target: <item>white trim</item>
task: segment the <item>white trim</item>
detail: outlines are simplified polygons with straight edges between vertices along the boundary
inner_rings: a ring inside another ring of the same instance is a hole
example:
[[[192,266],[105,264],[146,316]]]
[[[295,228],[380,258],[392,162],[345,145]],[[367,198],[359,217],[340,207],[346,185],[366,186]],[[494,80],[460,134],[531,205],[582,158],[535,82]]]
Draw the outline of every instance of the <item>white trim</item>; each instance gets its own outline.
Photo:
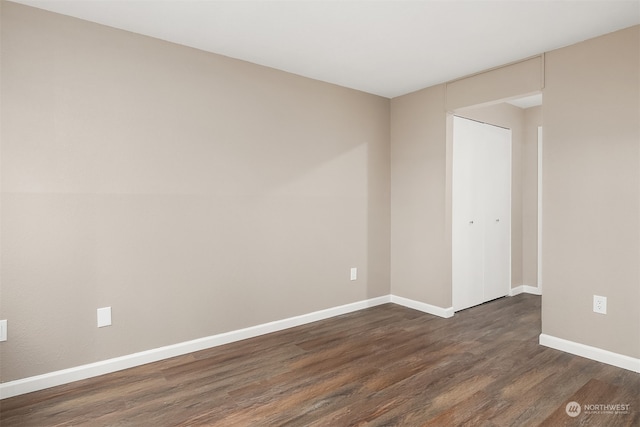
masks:
[[[635,372],[640,373],[640,359],[620,354],[594,347],[544,334],[539,335],[539,343],[541,345],[597,361]]]
[[[524,292],[524,286],[517,286],[519,287],[511,288],[509,291],[508,296],[510,297],[518,295]]]
[[[445,318],[449,318],[454,315],[454,311],[453,307],[445,308],[440,307],[417,301],[402,297],[391,295],[391,302],[400,305],[434,315]]]
[[[329,318],[371,307],[391,302],[391,295],[374,298],[267,323],[242,329],[184,342],[88,364],[4,383],[0,383],[0,400],[11,397],[101,375],[118,371],[169,358],[234,342]]]
[[[0,400],[11,397],[126,369],[250,338],[372,307],[390,302],[448,319],[454,315],[453,307],[444,308],[394,295],[388,295],[318,311],[277,321],[167,346],[84,365],[0,384]],[[540,344],[552,348],[640,373],[640,359],[638,359],[547,335],[541,334],[539,338]],[[524,285],[512,289],[509,295],[516,295],[520,293],[529,293],[538,294],[538,288]]]
[[[542,295],[542,291],[540,288],[533,286],[526,285],[522,285],[517,287],[513,288],[510,289],[508,296],[515,296],[519,294],[524,293],[536,295]]]
[[[537,180],[537,193],[538,198],[537,207],[537,247],[537,285],[541,292],[542,289],[542,226],[543,228],[542,201],[543,185],[542,178],[543,168],[542,164],[543,158],[543,127],[538,125],[537,145],[538,149]]]

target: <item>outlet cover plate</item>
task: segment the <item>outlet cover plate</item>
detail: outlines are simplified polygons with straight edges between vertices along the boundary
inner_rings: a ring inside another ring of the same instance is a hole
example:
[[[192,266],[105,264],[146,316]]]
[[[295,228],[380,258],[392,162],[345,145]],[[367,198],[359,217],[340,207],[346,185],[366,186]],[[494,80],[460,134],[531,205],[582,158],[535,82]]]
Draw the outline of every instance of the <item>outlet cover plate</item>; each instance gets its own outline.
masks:
[[[111,307],[103,307],[105,308],[101,308],[97,309],[97,324],[98,328],[103,327],[109,326],[112,324],[111,321]]]
[[[596,313],[602,314],[606,314],[607,312],[607,298],[603,296],[594,295],[593,298],[593,311]]]
[[[7,334],[8,336],[7,329],[7,321],[6,319],[4,320],[0,320],[0,342],[7,341]]]
[[[353,267],[355,268],[351,268],[350,273],[350,280],[353,281],[357,280],[357,268]]]

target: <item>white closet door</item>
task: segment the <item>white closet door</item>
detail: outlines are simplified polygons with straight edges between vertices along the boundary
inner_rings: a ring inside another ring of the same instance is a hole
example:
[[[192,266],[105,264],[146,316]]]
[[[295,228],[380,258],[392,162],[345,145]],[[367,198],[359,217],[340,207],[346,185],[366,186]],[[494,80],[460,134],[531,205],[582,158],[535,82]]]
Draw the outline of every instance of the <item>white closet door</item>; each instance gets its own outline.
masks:
[[[484,218],[482,214],[482,179],[484,162],[477,161],[483,156],[482,144],[478,144],[476,122],[454,117],[453,172],[452,188],[453,194],[452,205],[452,271],[453,293],[453,306],[455,311],[481,304],[484,300],[483,278],[484,274],[484,257],[483,228]]]
[[[510,130],[488,125],[454,116],[452,203],[452,260],[453,306],[456,311],[464,309],[507,294],[510,288],[511,184],[511,134]]]
[[[485,218],[484,243],[485,260],[484,273],[484,302],[507,295],[510,289],[511,241],[511,130],[484,124],[483,129],[486,139],[484,146],[484,161],[485,165],[484,188],[484,214]]]

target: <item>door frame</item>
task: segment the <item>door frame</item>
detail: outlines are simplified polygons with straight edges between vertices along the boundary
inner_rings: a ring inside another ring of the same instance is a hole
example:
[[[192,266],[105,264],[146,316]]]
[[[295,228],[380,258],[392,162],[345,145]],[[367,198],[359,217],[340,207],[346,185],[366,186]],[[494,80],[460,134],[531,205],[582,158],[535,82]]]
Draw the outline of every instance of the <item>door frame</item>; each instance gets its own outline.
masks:
[[[537,131],[538,132],[537,137],[537,282],[538,292],[542,293],[543,280],[542,279],[542,241],[543,213],[542,209],[543,193],[542,177],[543,169],[542,165],[543,155],[543,126],[538,126]]]

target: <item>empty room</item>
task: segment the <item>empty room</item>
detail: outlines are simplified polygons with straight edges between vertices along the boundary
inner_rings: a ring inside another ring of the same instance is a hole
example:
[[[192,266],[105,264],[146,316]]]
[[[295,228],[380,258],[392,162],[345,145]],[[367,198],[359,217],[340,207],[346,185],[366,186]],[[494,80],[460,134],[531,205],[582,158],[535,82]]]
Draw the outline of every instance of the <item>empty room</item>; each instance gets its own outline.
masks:
[[[640,426],[640,3],[636,0],[554,1],[432,1],[0,0],[0,426],[520,426],[557,425]]]

